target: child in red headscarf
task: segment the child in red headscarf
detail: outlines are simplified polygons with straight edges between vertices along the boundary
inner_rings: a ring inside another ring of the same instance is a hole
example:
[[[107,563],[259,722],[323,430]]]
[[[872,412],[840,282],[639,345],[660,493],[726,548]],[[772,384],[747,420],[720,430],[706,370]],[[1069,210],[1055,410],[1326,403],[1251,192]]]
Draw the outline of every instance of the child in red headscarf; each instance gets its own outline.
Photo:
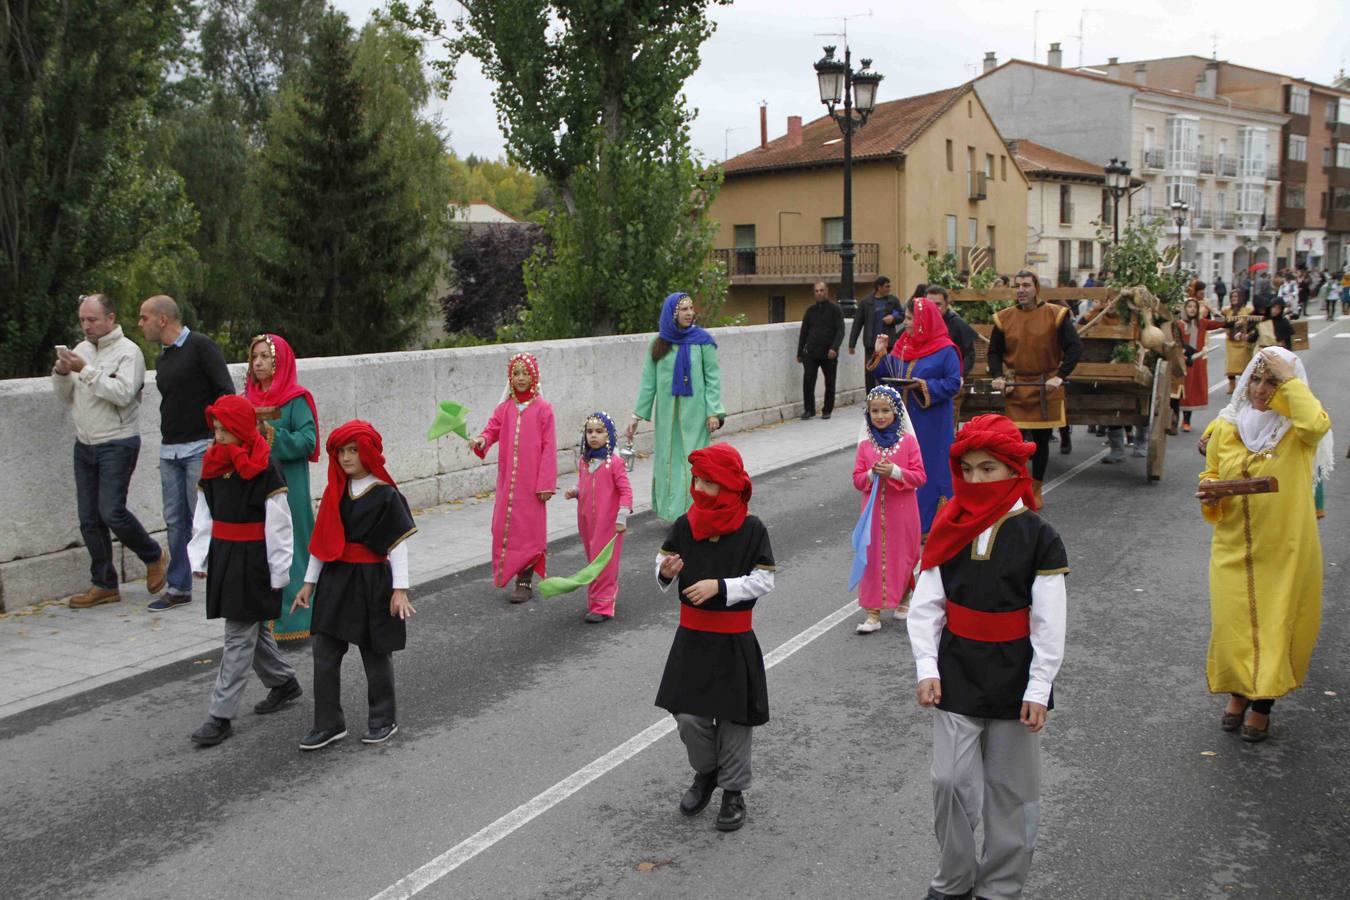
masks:
[[[1019,897],[1032,860],[1040,801],[1040,733],[1053,706],[1052,684],[1062,662],[1065,638],[1067,554],[1056,529],[1034,512],[1036,501],[1026,462],[1037,449],[1006,416],[976,416],[958,433],[949,453],[955,496],[937,514],[922,559],[908,624],[918,677],[917,699],[924,708],[936,706],[932,771],[940,866],[929,887],[929,898]],[[975,825],[983,816],[983,855],[976,856]]]
[[[500,441],[492,532],[492,559],[494,583],[499,589],[515,577],[516,585],[509,599],[516,604],[532,598],[532,576],[537,572],[542,579],[546,573],[547,527],[546,503],[557,492],[557,454],[554,415],[550,404],[540,396],[539,362],[529,353],[517,353],[508,362],[509,395],[497,406],[483,432],[472,440],[471,448],[482,459],[490,447]]]
[[[209,718],[190,738],[200,746],[215,746],[230,737],[250,666],[270,690],[268,698],[254,708],[257,713],[271,712],[299,697],[302,691],[293,669],[279,650],[270,629],[263,624],[279,616],[293,554],[292,525],[283,476],[271,458],[269,445],[258,429],[253,405],[241,396],[227,394],[205,409],[208,423],[215,433],[215,441],[204,455],[188,555],[193,573],[206,581],[207,619],[225,618],[224,650],[209,706]]]
[[[352,420],[334,430],[328,437],[329,471],[309,548],[310,560],[304,583],[292,607],[312,607],[315,710],[314,728],[300,743],[301,750],[317,750],[347,736],[345,718],[340,701],[341,661],[351,643],[359,646],[368,683],[369,719],[363,743],[380,744],[398,732],[392,654],[406,647],[406,619],[415,612],[406,594],[409,583],[406,539],[417,531],[407,502],[386,469],[381,436],[368,421]]]
[[[656,559],[656,577],[663,592],[677,579],[680,593],[680,620],[655,703],[674,714],[696,777],[680,801],[681,812],[691,816],[705,809],[716,786],[722,786],[722,805],[715,827],[723,832],[740,829],[746,816],[742,793],[751,783],[751,728],[768,722],[767,684],[762,652],[751,626],[754,603],[774,588],[774,562],[767,529],[757,517],[747,514],[752,485],[738,452],[728,444],[717,444],[691,452],[693,506],[672,525]]]

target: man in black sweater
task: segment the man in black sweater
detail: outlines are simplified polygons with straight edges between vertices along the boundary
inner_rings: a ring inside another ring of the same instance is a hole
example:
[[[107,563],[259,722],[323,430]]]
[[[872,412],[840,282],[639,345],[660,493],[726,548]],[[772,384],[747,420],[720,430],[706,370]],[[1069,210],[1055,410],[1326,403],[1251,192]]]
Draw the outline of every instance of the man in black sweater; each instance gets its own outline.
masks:
[[[799,332],[797,361],[804,365],[803,382],[804,406],[803,419],[813,418],[815,414],[815,388],[818,370],[823,370],[825,377],[825,388],[822,419],[830,419],[834,407],[838,354],[844,338],[844,322],[841,309],[829,296],[825,282],[817,282],[814,286],[815,301],[804,315]]]
[[[977,334],[966,321],[951,308],[948,290],[940,286],[934,285],[927,288],[927,298],[936,305],[941,312],[950,338],[960,351],[962,362],[962,375],[964,380],[969,380],[975,364]]]
[[[170,558],[165,592],[149,604],[151,610],[163,611],[192,601],[192,576],[186,549],[191,535],[203,457],[212,439],[204,412],[218,397],[236,392],[220,348],[209,338],[183,325],[177,303],[167,295],[155,295],[144,301],[140,308],[139,325],[148,340],[162,345],[156,368],[156,385],[160,395],[161,438],[160,461],[161,487]]]
[[[863,337],[865,387],[869,391],[876,385],[874,370],[866,368],[867,356],[873,348],[878,334],[886,334],[889,346],[894,344],[899,328],[905,317],[901,302],[891,291],[891,282],[887,276],[881,275],[875,281],[873,295],[858,302],[849,336],[849,353],[854,355],[859,337]]]

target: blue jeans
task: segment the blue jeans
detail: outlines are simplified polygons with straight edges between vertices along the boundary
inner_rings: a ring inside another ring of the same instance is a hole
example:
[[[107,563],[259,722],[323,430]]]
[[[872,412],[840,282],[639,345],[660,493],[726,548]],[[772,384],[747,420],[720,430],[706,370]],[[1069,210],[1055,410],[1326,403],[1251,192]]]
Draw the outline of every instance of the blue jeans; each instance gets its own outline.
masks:
[[[167,573],[167,593],[188,596],[192,591],[192,575],[187,554],[187,547],[192,534],[192,527],[203,456],[197,455],[178,459],[160,458],[160,469],[164,516],[166,524],[170,558]]]
[[[113,562],[111,534],[115,534],[120,542],[147,564],[157,561],[162,555],[161,549],[126,506],[129,483],[136,466],[140,448],[140,437],[136,437],[95,445],[75,442],[73,455],[78,515],[81,533],[90,556],[91,583],[99,588],[117,589],[119,582],[118,571]]]

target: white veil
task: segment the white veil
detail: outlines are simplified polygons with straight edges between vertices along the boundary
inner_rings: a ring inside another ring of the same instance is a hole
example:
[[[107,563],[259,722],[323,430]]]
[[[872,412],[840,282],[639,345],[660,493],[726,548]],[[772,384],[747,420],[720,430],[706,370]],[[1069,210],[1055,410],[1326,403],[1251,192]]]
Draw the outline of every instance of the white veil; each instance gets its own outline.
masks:
[[[1248,450],[1253,453],[1265,452],[1274,448],[1292,426],[1292,421],[1274,410],[1258,411],[1250,403],[1248,388],[1254,370],[1263,352],[1274,353],[1291,364],[1298,379],[1311,386],[1303,362],[1297,355],[1282,347],[1267,347],[1255,354],[1244,370],[1238,381],[1227,407],[1218,416],[1234,424]],[[1332,474],[1335,460],[1333,434],[1330,428],[1319,443],[1315,455],[1312,474],[1315,485],[1323,482]]]

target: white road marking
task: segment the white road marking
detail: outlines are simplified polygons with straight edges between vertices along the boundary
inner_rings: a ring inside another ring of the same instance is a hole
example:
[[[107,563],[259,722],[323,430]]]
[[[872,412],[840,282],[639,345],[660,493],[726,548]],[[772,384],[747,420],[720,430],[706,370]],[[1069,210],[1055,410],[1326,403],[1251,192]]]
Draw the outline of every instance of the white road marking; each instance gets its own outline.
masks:
[[[1338,323],[1346,320],[1343,318],[1333,322],[1325,327],[1314,333],[1310,334],[1309,339],[1310,342],[1324,333],[1336,327]],[[1213,394],[1228,383],[1226,378],[1210,386],[1208,393]],[[1350,332],[1343,332],[1334,336],[1337,338],[1350,338]],[[1325,315],[1318,317],[1304,317],[1307,318],[1320,318],[1325,319]]]
[[[1350,332],[1343,332],[1335,336],[1337,339],[1350,338]]]
[[[675,722],[671,716],[658,721],[446,851],[374,896],[371,900],[407,900],[433,884],[602,776],[627,761],[675,730]],[[766,670],[784,661],[856,613],[858,609],[857,602],[852,600],[788,640],[765,656]],[[1086,470],[1105,455],[1107,451],[1101,451],[1044,486],[1043,493],[1047,493]]]

